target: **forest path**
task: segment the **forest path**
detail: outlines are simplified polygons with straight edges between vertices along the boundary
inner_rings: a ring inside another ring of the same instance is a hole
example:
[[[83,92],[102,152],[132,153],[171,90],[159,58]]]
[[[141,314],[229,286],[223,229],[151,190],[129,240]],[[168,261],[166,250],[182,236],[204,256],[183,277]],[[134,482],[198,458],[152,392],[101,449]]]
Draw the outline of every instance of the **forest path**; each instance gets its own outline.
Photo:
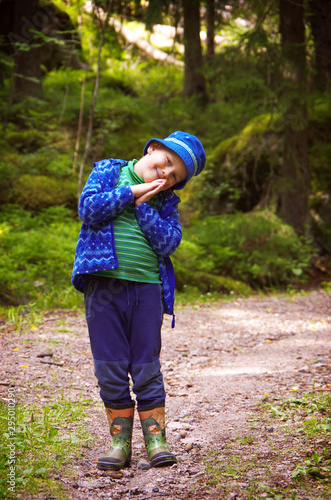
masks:
[[[245,460],[252,461],[252,443],[254,442],[254,456],[265,463],[273,460],[273,470],[267,484],[283,489],[291,484],[291,473],[295,467],[297,457],[277,455],[278,449],[299,443],[297,433],[290,440],[281,426],[272,426],[261,414],[261,403],[282,400],[294,395],[298,397],[311,390],[331,392],[330,366],[331,362],[331,294],[316,290],[308,295],[292,298],[288,296],[256,297],[196,307],[187,306],[176,310],[176,328],[171,330],[171,318],[165,317],[163,331],[162,366],[167,392],[167,435],[169,446],[178,458],[178,465],[169,468],[143,470],[146,458],[139,420],[135,420],[132,467],[116,474],[99,472],[95,467],[95,459],[109,448],[109,432],[93,372],[93,365],[85,319],[82,314],[59,312],[48,313],[40,324],[20,334],[4,330],[1,349],[4,361],[0,369],[2,396],[6,396],[6,383],[15,383],[18,397],[24,405],[34,402],[42,404],[55,398],[64,391],[65,397],[77,398],[82,397],[92,400],[91,406],[86,407],[87,425],[95,440],[93,447],[84,449],[84,457],[75,460],[76,479],[60,476],[71,497],[80,500],[95,498],[123,499],[130,498],[144,499],[229,498],[246,499],[250,481],[266,482],[265,469],[261,461],[253,467],[243,467]],[[241,473],[232,472],[224,476],[222,485],[206,485],[205,463],[213,456],[228,463],[227,451],[230,447]],[[53,358],[41,358],[36,356],[51,351]],[[57,364],[41,364],[44,359],[50,359]]]

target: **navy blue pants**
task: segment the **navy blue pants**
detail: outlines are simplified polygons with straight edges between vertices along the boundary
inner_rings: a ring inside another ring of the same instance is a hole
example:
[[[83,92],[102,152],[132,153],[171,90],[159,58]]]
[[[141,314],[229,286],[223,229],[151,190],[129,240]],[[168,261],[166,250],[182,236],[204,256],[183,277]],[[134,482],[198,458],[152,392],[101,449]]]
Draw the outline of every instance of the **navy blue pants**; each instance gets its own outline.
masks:
[[[100,388],[100,396],[106,405],[115,408],[122,408],[134,405],[129,390],[129,373],[133,382],[133,391],[136,396],[139,409],[164,403],[165,397],[163,378],[160,369],[161,329],[163,318],[163,308],[162,285],[136,282],[88,275],[85,279],[84,297],[85,301],[85,310],[95,368],[95,372]]]

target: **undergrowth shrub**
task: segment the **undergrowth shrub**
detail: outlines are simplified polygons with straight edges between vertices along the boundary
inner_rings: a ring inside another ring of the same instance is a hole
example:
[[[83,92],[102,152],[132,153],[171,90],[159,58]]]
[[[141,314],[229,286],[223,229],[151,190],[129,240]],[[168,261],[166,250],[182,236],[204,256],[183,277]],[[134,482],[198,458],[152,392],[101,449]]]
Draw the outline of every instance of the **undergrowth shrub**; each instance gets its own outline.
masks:
[[[291,227],[285,224],[270,212],[264,211],[245,214],[210,216],[200,221],[196,221],[188,228],[183,230],[183,241],[174,256],[174,263],[177,279],[177,285],[180,289],[185,285],[194,285],[204,292],[212,290],[227,291],[232,290],[244,294],[248,292],[250,286],[255,288],[274,286],[292,283],[304,277],[304,271],[311,264],[312,252],[310,245],[299,238]],[[245,282],[246,288],[242,286],[239,282]]]
[[[19,170],[22,175],[44,175],[46,174],[58,179],[67,178],[72,174],[72,154],[66,151],[61,151],[49,144],[47,146],[39,148],[38,150],[29,154],[22,155],[22,157],[19,163]]]
[[[45,143],[46,137],[44,133],[39,130],[32,129],[20,130],[15,130],[7,132],[7,140],[9,145],[15,147],[18,151],[26,153],[32,152],[39,148]]]
[[[76,243],[80,226],[79,222],[72,218],[72,212],[64,207],[50,207],[36,216],[18,206],[4,205],[0,213],[0,259],[2,263],[0,270],[0,301],[4,304],[24,304],[33,300],[39,300],[51,294],[63,294],[65,290],[71,287],[70,280]]]
[[[13,128],[19,126],[22,131],[22,139],[25,140],[35,137],[34,142],[41,143],[38,138],[43,137],[44,133],[52,128],[54,123],[54,108],[50,106],[46,106],[44,100],[33,97],[25,97],[24,100],[12,103],[8,111],[9,123],[7,127],[8,135]],[[36,132],[28,132],[26,138],[24,138],[24,129],[28,129]]]
[[[15,188],[15,201],[20,205],[29,210],[36,211],[52,206],[64,205],[73,209],[77,206],[76,189],[76,183],[65,180],[60,180],[39,175],[31,175],[27,174],[20,177],[17,182]]]
[[[177,289],[182,292],[187,287],[192,287],[204,293],[212,292],[231,293],[247,295],[255,288],[292,284],[305,277],[305,269],[311,264],[312,252],[310,246],[299,238],[291,227],[284,224],[275,216],[269,212],[258,212],[247,214],[210,216],[200,221],[192,222],[191,227],[183,229],[183,241],[173,257]],[[17,206],[3,205],[0,214],[0,258],[2,265],[0,271],[0,302],[9,305],[26,304],[33,301],[42,308],[57,307],[76,307],[81,295],[74,290],[70,282],[76,244],[81,222],[73,218],[73,213],[65,207],[50,207],[41,211],[37,216]]]

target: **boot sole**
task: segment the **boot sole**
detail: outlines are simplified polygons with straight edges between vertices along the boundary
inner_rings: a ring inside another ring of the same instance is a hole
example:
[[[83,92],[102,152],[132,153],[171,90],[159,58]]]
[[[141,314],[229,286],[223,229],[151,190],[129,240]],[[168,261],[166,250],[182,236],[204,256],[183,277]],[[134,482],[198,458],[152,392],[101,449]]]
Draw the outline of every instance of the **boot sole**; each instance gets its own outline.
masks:
[[[102,462],[98,462],[97,464],[97,468],[100,470],[109,470],[118,471],[126,467],[130,466],[130,463],[125,462],[125,463],[122,462],[118,464],[108,463]]]
[[[159,452],[161,453],[156,454],[150,461],[152,467],[164,467],[173,465],[177,463],[177,460],[174,454],[163,452]]]
[[[102,461],[98,458],[97,464],[97,468],[100,470],[112,470],[117,471],[126,467],[129,467],[131,464],[131,452],[130,454],[124,462],[117,459],[111,459],[114,461]]]

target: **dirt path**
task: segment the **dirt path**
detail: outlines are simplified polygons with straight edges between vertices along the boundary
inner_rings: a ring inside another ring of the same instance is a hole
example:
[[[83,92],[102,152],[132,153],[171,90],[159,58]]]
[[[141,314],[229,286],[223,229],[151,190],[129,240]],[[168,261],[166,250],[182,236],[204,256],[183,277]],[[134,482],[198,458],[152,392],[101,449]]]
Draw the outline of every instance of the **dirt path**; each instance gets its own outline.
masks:
[[[41,405],[63,389],[67,397],[75,398],[81,393],[96,402],[86,409],[90,431],[95,438],[94,449],[85,449],[83,458],[75,463],[76,478],[61,477],[73,498],[81,500],[96,498],[120,499],[135,498],[139,500],[153,498],[171,499],[202,498],[249,498],[246,492],[251,480],[264,481],[265,470],[256,466],[249,468],[239,477],[230,474],[226,485],[207,484],[204,462],[213,455],[220,457],[226,448],[233,445],[240,461],[250,455],[250,439],[254,438],[260,457],[274,457],[275,466],[268,483],[284,489],[291,483],[291,472],[295,466],[295,461],[277,456],[277,449],[284,446],[284,432],[258,417],[262,401],[288,397],[292,394],[299,396],[312,389],[331,392],[331,319],[331,294],[317,291],[302,297],[257,297],[218,304],[183,308],[176,313],[176,328],[172,331],[168,317],[164,321],[162,363],[167,392],[167,434],[170,447],[178,456],[178,465],[168,469],[142,470],[146,457],[138,417],[135,423],[132,467],[115,476],[95,470],[94,459],[108,449],[109,438],[105,415],[98,395],[85,320],[82,315],[59,312],[47,315],[41,324],[20,334],[3,329],[1,350],[5,360],[0,369],[2,397],[6,397],[7,383],[15,383],[20,399],[26,404],[37,401]],[[53,358],[41,358],[36,356],[51,351]],[[36,385],[41,381],[50,383],[43,389]],[[48,359],[54,360],[58,365],[40,363]],[[269,435],[274,442],[271,450]],[[293,444],[298,436],[293,435]]]

